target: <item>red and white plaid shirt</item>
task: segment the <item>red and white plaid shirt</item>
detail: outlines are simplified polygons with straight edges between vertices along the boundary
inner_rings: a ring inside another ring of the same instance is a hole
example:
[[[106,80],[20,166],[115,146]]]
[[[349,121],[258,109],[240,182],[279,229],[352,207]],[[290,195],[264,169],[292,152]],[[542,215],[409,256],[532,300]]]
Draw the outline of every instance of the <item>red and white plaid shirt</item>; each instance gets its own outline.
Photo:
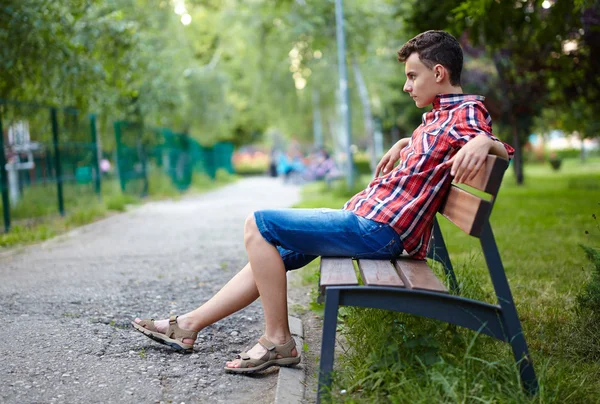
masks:
[[[344,205],[344,209],[371,220],[391,225],[399,234],[407,253],[416,259],[425,259],[434,218],[451,183],[450,166],[444,165],[460,148],[477,135],[485,135],[496,141],[501,142],[492,135],[491,118],[483,103],[484,97],[475,95],[457,94],[444,94],[436,96],[433,105],[433,109],[423,115],[422,123],[413,133],[409,143],[401,152],[399,165],[388,174],[374,179],[365,190],[357,194]],[[503,144],[512,159],[513,147]]]

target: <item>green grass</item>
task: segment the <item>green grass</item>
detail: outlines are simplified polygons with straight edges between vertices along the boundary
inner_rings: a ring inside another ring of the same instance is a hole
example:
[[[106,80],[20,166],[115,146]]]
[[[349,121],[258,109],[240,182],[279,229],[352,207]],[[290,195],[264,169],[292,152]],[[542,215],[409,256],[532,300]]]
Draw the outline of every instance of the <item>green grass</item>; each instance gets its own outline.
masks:
[[[517,186],[510,167],[496,202],[491,222],[540,382],[540,391],[535,397],[529,397],[523,393],[509,346],[482,335],[444,323],[393,312],[371,309],[349,308],[341,310],[341,329],[345,342],[332,389],[333,402],[356,402],[429,403],[433,402],[538,403],[600,403],[599,325],[590,324],[577,308],[577,296],[582,294],[591,277],[593,265],[580,245],[600,248],[600,230],[591,215],[600,213],[600,160],[594,159],[583,165],[576,160],[565,160],[559,172],[553,172],[549,165],[526,166],[525,186]],[[440,223],[464,296],[494,303],[495,296],[477,239],[467,236],[443,218]],[[348,197],[328,191],[324,184],[311,184],[304,189],[302,207],[341,207]],[[440,274],[439,265],[433,265]]]

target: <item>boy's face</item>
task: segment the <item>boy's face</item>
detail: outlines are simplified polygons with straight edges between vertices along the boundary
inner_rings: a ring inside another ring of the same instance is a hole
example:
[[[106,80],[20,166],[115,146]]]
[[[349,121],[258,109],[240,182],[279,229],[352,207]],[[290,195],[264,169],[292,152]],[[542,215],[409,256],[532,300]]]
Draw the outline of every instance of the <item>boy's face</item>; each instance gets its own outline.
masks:
[[[439,85],[436,80],[435,71],[429,68],[420,61],[418,53],[412,53],[405,62],[405,72],[407,80],[403,88],[404,91],[408,93],[415,102],[418,108],[422,108],[432,103],[439,92]]]

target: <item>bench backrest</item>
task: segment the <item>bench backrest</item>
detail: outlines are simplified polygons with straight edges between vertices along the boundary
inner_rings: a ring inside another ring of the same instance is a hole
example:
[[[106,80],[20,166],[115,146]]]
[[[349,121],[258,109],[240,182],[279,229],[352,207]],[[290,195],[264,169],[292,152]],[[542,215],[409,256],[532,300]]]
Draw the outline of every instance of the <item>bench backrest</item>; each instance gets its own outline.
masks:
[[[475,178],[464,183],[473,188],[491,195],[491,200],[487,200],[462,189],[457,186],[452,184],[445,202],[440,209],[440,213],[468,234],[475,237],[480,237],[484,222],[488,219],[491,212],[494,201],[500,187],[504,173],[508,165],[508,161],[497,156],[489,155],[485,164],[479,171]]]

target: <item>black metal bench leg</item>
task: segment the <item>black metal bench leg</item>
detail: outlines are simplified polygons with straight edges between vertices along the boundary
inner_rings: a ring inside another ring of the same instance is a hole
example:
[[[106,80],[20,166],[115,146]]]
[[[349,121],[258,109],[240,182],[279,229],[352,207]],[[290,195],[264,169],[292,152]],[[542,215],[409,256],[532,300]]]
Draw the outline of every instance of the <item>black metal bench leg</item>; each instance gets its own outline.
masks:
[[[339,299],[340,291],[334,288],[326,290],[322,343],[320,362],[320,370],[317,403],[321,403],[321,398],[329,394],[331,383],[331,373],[333,369],[336,330],[337,326],[337,319],[339,304]]]
[[[522,334],[515,335],[510,342],[515,360],[519,365],[521,380],[523,384],[523,387],[527,393],[533,395],[537,393],[538,389],[538,383],[531,358],[528,351],[526,340]]]
[[[489,222],[485,222],[483,227],[480,239],[483,251],[497,297],[502,310],[502,314],[508,337],[508,341],[511,345],[514,357],[520,368],[520,374],[524,389],[530,394],[535,394],[538,389],[538,384],[532,362],[519,318],[498,250]]]
[[[452,292],[458,295],[460,294],[460,289],[445,243],[441,230],[438,223],[437,218],[435,218],[433,226],[433,244],[432,249],[430,246],[430,252],[429,257],[441,263],[443,267],[450,284],[450,288]]]

